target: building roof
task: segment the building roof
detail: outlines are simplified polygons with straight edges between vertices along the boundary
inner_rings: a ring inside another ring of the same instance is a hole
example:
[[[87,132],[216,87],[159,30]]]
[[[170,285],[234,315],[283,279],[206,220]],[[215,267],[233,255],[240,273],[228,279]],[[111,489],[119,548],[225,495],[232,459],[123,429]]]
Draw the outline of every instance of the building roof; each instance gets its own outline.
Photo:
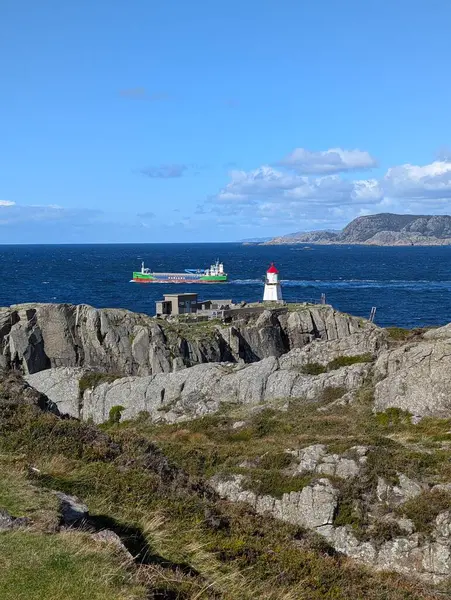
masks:
[[[271,263],[271,265],[267,271],[267,273],[273,273],[278,274],[279,272],[275,266],[274,267],[274,263]]]
[[[166,293],[168,294],[163,294],[164,298],[171,297],[171,298],[176,297],[197,297],[198,294],[196,293]]]

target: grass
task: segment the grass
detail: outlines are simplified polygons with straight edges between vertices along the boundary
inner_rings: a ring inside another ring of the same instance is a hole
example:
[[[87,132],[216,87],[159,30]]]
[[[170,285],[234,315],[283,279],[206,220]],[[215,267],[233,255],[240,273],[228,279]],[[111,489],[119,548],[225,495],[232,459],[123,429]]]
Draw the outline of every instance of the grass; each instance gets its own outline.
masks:
[[[57,514],[57,501],[55,496],[44,489],[34,486],[27,478],[26,472],[20,464],[8,459],[6,456],[0,456],[0,508],[5,510],[14,517],[28,516],[32,520],[34,524],[50,530],[56,527],[58,521]]]
[[[426,327],[410,329],[407,329],[399,327],[387,327],[386,330],[388,334],[390,339],[397,342],[406,342],[421,338],[423,334],[434,327]]]
[[[341,356],[337,357],[325,365],[320,364],[315,362],[306,364],[300,367],[300,372],[307,375],[317,375],[339,369],[339,368],[352,365],[354,364],[372,362],[374,357],[368,353],[367,354],[348,356]]]
[[[398,510],[399,514],[412,520],[415,526],[416,531],[426,534],[430,534],[435,524],[435,520],[439,513],[451,510],[451,494],[446,491],[438,490],[426,491],[415,498],[403,504]]]
[[[299,491],[311,482],[314,477],[307,475],[297,476],[287,475],[283,474],[279,469],[251,469],[241,485],[246,489],[252,491],[258,495],[269,495],[280,499],[284,494],[294,491]]]
[[[25,531],[6,533],[0,533],[0,586],[2,600],[144,600],[146,596],[144,586],[131,583],[131,575],[121,563],[121,559],[112,552],[111,548],[96,544],[86,535],[74,532],[57,536]]]
[[[79,381],[79,390],[82,395],[86,390],[94,388],[103,383],[110,383],[124,376],[116,373],[117,375],[100,372],[88,372],[81,377]]]
[[[90,599],[179,598],[190,600],[255,600],[434,600],[434,592],[396,575],[373,573],[336,554],[300,529],[254,513],[249,507],[218,500],[205,486],[202,479],[217,471],[238,469],[243,459],[258,459],[256,467],[245,475],[267,483],[272,492],[288,483],[279,475],[288,465],[284,449],[321,442],[349,447],[357,442],[368,443],[386,439],[386,454],[371,464],[371,473],[384,468],[405,446],[384,436],[396,433],[385,424],[380,424],[373,416],[362,392],[362,403],[326,414],[294,401],[287,412],[270,409],[244,416],[247,425],[240,431],[232,429],[237,413],[211,416],[188,423],[156,426],[145,419],[105,426],[104,430],[70,419],[62,420],[24,403],[3,402],[0,391],[0,450],[19,473],[19,484],[38,488],[43,495],[36,504],[45,503],[48,489],[56,489],[77,495],[88,504],[92,517],[119,532],[127,544],[132,544],[139,564],[129,572],[110,548],[94,545],[85,533],[45,535],[26,531],[4,534],[0,541],[0,588],[5,600],[54,600]],[[411,425],[400,424],[401,434],[412,436]],[[29,472],[26,467],[32,463],[40,472]],[[438,422],[433,425],[434,436],[441,431]],[[294,479],[297,486],[308,482]],[[246,432],[246,441],[239,435]],[[161,455],[154,444],[164,451]]]

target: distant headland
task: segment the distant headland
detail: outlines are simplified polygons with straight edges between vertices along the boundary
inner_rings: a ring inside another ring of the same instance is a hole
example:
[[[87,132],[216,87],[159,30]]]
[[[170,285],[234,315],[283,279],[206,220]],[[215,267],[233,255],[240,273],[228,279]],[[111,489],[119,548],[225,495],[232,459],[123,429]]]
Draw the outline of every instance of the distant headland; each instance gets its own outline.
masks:
[[[303,244],[319,244],[323,245],[346,244],[355,244],[385,246],[426,246],[451,245],[451,216],[445,215],[417,215],[382,213],[356,218],[340,231],[323,230],[307,232],[299,232],[273,238],[260,244],[264,245]]]

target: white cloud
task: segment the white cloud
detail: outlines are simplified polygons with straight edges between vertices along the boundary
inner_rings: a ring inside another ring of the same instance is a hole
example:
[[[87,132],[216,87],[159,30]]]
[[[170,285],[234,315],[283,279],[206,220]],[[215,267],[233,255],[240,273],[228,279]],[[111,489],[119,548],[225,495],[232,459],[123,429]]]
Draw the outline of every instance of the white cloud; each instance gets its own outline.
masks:
[[[362,180],[348,180],[336,175],[316,177],[302,176],[286,170],[281,170],[265,165],[251,171],[241,171],[235,170],[230,172],[230,181],[217,195],[212,197],[206,206],[207,212],[213,213],[219,218],[233,214],[238,223],[269,226],[273,223],[293,226],[293,222],[305,221],[315,225],[332,222],[335,226],[342,215],[352,213],[345,207],[376,206],[384,197],[378,181],[374,179]],[[342,208],[339,215],[336,210],[337,206]]]
[[[6,200],[0,200],[0,206],[7,207],[14,206],[15,204],[15,202]]]
[[[229,182],[202,207],[203,214],[215,214],[217,218],[233,215],[237,223],[243,225],[278,226],[289,224],[290,228],[308,229],[319,226],[338,228],[356,216],[381,212],[394,212],[416,214],[443,214],[451,211],[451,162],[440,160],[421,166],[406,164],[390,168],[382,178],[354,179],[329,172],[374,166],[375,162],[369,153],[356,150],[348,151],[337,149],[316,153],[298,149],[290,155],[290,160],[281,161],[279,169],[266,165],[250,171],[232,170],[229,174]]]
[[[437,199],[446,200],[451,199],[451,163],[446,161],[436,161],[430,164],[422,166],[418,166],[406,164],[388,169],[382,183],[387,195],[401,198],[426,200],[431,199]]]
[[[299,173],[306,174],[315,174],[322,175],[343,172],[369,169],[377,166],[377,162],[368,152],[359,150],[345,150],[341,148],[333,148],[325,151],[315,152],[310,151],[303,148],[296,148],[278,164],[295,170]]]

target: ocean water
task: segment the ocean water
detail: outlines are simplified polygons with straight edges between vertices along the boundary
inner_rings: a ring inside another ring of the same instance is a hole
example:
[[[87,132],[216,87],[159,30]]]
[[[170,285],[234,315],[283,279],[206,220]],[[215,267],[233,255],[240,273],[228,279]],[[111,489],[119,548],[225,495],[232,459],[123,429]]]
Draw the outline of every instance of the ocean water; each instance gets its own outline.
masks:
[[[0,307],[25,302],[52,302],[85,303],[98,307],[120,307],[152,315],[155,311],[155,301],[161,298],[164,292],[197,292],[200,299],[215,298],[252,301],[262,300],[264,273],[272,260],[279,269],[284,299],[298,302],[316,300],[325,292],[327,301],[339,310],[368,318],[372,306],[377,306],[376,323],[382,326],[413,327],[451,323],[451,247],[401,247],[397,248],[346,246],[246,246],[231,243],[224,244],[48,245],[0,245]],[[186,268],[207,268],[217,257],[223,262],[230,281],[225,284],[155,284],[141,285],[130,282],[133,270],[140,270],[141,260],[154,271],[182,271]]]

